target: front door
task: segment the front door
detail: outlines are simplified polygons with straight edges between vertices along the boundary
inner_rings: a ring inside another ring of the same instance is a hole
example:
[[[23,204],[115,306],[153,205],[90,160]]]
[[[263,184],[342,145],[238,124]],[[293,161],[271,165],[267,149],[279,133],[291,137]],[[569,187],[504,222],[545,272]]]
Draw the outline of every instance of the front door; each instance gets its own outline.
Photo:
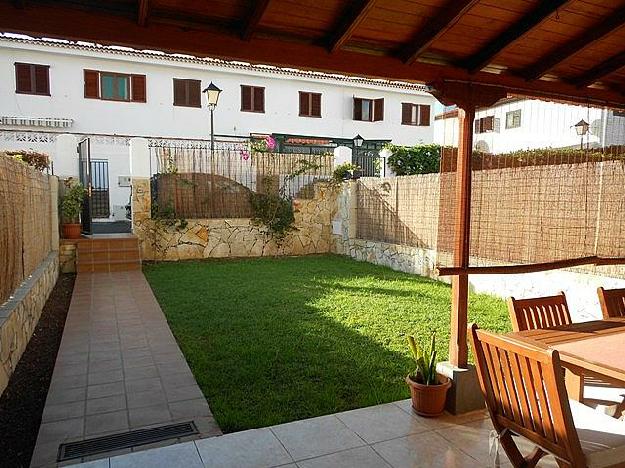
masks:
[[[83,202],[81,215],[82,233],[88,235],[92,234],[92,215],[91,211],[92,195],[91,167],[90,148],[90,138],[86,138],[78,144],[79,164],[79,174],[80,182],[85,189],[85,196]]]

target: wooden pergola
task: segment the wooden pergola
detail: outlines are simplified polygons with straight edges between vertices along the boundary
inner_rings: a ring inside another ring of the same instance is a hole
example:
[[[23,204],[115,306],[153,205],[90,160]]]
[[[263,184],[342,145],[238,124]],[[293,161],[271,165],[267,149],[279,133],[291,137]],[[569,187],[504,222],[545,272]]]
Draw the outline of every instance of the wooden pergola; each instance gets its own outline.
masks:
[[[467,366],[466,336],[469,262],[472,126],[476,107],[487,106],[510,94],[588,105],[625,108],[625,1],[580,0],[196,0],[0,0],[0,31],[118,45],[343,74],[426,83],[442,102],[458,105],[460,130],[457,179],[452,321],[450,361],[460,368]]]

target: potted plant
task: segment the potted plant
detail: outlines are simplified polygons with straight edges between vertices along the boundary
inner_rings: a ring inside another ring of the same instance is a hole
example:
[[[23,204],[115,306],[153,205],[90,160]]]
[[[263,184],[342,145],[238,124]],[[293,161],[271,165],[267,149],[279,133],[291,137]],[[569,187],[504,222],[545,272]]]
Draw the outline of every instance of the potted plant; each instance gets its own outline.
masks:
[[[413,336],[408,336],[408,340],[416,365],[416,370],[405,378],[411,392],[412,406],[417,414],[427,417],[433,417],[441,415],[444,410],[447,392],[451,385],[449,378],[438,374],[436,370],[437,359],[435,334],[433,333],[431,338],[430,349],[426,351],[416,341]]]
[[[65,191],[61,203],[61,210],[63,219],[62,228],[63,237],[67,239],[78,239],[81,235],[81,225],[79,221],[79,217],[84,197],[84,189],[83,185],[77,182],[71,177],[65,181]]]

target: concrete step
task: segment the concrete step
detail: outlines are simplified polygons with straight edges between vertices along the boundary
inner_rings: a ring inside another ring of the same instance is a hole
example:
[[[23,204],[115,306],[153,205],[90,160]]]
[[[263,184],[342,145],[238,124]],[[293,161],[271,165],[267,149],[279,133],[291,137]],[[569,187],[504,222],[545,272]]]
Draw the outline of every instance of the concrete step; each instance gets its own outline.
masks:
[[[77,252],[77,264],[88,263],[96,261],[120,260],[133,261],[141,261],[139,247],[133,248],[107,250],[101,249],[89,251],[81,251]]]

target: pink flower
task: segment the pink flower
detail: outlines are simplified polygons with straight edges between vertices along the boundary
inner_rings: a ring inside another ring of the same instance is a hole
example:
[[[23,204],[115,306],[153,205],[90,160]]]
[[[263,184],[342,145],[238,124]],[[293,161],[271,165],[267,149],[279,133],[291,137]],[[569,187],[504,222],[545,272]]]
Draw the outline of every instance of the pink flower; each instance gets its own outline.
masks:
[[[270,151],[273,151],[276,147],[276,140],[272,137],[271,136],[267,136],[265,140],[267,149]]]
[[[240,155],[243,160],[247,161],[250,157],[250,155],[248,151],[246,150],[240,150]]]

